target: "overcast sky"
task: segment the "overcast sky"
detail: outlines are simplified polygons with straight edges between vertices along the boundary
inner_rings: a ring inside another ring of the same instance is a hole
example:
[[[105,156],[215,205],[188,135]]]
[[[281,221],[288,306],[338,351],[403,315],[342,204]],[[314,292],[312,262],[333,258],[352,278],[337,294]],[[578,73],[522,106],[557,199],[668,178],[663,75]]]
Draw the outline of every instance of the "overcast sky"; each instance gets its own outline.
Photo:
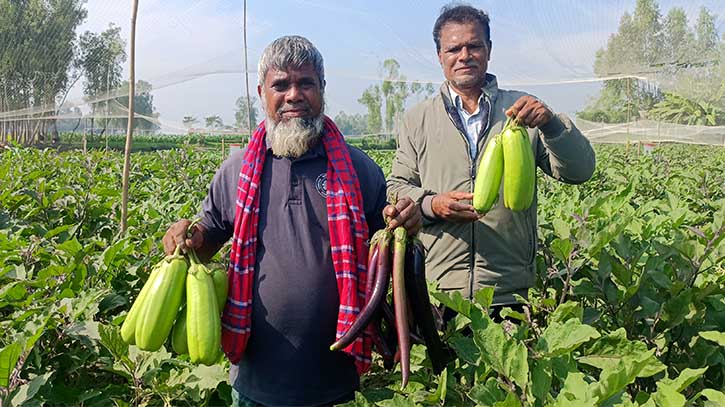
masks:
[[[332,117],[341,110],[351,113],[363,113],[365,108],[356,101],[366,87],[379,81],[381,61],[394,57],[401,65],[401,71],[408,79],[440,83],[443,79],[431,34],[433,24],[444,2],[403,0],[394,1],[268,0],[248,2],[247,23],[250,92],[256,97],[256,66],[261,51],[269,42],[282,35],[294,34],[306,36],[319,48],[325,59],[327,111]],[[245,94],[244,72],[242,0],[140,0],[137,34],[137,78],[152,83],[155,105],[166,130],[180,129],[183,116],[190,115],[200,118],[217,114],[228,124],[232,124],[235,99]],[[556,110],[572,114],[597,95],[599,87],[592,70],[596,51],[606,45],[607,38],[616,31],[622,14],[634,10],[635,0],[593,0],[503,1],[490,0],[470,3],[490,12],[493,48],[489,71],[497,75],[501,87],[524,90],[537,95]],[[88,18],[78,31],[103,31],[111,22],[122,27],[122,37],[129,39],[131,1],[105,0],[88,0]],[[693,25],[702,4],[717,15],[718,32],[725,33],[725,0],[697,0],[693,1],[658,1],[663,16],[674,4],[685,9]],[[72,101],[79,101],[82,93],[79,82],[69,96]]]

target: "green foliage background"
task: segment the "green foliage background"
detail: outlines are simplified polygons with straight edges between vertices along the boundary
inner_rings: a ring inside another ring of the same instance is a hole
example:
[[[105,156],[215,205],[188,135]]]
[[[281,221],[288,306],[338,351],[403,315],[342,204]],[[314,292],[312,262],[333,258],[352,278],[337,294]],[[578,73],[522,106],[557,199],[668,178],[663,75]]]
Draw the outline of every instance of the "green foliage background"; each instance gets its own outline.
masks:
[[[462,314],[444,335],[459,356],[442,375],[433,375],[423,347],[413,347],[411,384],[403,391],[399,391],[400,372],[386,372],[378,362],[364,380],[354,405],[487,405],[510,406],[619,405],[720,405],[725,374],[725,244],[725,148],[662,144],[650,154],[624,146],[597,146],[597,170],[592,180],[580,186],[565,185],[544,177],[539,179],[539,281],[530,294],[527,314],[508,314],[519,324],[494,324],[486,314],[492,292],[484,289],[472,301],[431,291],[435,301],[445,303]],[[15,405],[224,405],[230,402],[226,364],[200,368],[167,351],[144,353],[120,341],[119,326],[152,267],[162,257],[160,240],[169,224],[178,218],[195,215],[213,174],[223,160],[220,152],[192,148],[134,153],[132,161],[128,235],[119,236],[122,153],[98,150],[88,152],[27,149],[12,146],[0,152],[0,392],[4,403]],[[369,154],[388,172],[394,152],[376,149]]]

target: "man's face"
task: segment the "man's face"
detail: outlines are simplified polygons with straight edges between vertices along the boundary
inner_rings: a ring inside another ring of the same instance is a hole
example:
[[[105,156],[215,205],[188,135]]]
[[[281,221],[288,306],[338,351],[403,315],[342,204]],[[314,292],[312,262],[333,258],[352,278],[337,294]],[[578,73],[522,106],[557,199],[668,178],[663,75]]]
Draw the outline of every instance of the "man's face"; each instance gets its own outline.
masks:
[[[323,118],[322,111],[324,103],[322,91],[318,75],[311,64],[307,64],[298,69],[293,68],[285,70],[270,68],[267,72],[263,85],[258,87],[258,91],[263,103],[267,118],[266,122],[267,142],[276,156],[292,158],[297,158],[303,155],[319,140],[323,126]]]
[[[283,70],[272,67],[268,70],[264,79],[263,86],[258,86],[258,92],[263,101],[266,114],[268,118],[277,123],[294,118],[309,119],[319,116],[322,110],[323,99],[321,85],[317,74],[312,64],[305,64],[300,69],[292,68]]]
[[[485,76],[490,55],[490,44],[480,24],[476,23],[463,23],[449,22],[444,25],[440,32],[440,50],[438,55],[445,77],[455,89],[460,90],[482,87],[485,83]]]

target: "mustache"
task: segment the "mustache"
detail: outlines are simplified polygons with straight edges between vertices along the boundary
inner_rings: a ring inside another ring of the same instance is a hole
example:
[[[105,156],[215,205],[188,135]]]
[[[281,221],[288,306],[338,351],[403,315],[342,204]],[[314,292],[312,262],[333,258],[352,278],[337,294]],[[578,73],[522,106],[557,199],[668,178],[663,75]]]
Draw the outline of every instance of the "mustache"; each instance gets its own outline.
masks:
[[[294,105],[290,104],[286,104],[282,106],[277,110],[277,114],[282,114],[290,111],[297,110],[304,110],[308,111],[312,109],[311,108],[309,104],[304,102],[302,103],[296,104]]]

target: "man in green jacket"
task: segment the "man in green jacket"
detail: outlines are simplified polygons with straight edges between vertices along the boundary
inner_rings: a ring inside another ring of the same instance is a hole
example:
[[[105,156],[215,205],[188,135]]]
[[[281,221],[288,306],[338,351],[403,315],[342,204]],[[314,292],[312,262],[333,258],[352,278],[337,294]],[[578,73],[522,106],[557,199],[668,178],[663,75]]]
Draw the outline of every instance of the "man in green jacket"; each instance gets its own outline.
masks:
[[[491,51],[489,17],[484,11],[465,5],[444,7],[434,26],[433,35],[438,55],[446,80],[437,95],[413,108],[405,115],[398,138],[398,146],[388,182],[388,192],[410,197],[421,204],[425,219],[420,236],[427,250],[426,270],[428,279],[437,281],[443,291],[459,290],[466,298],[471,298],[479,288],[495,286],[494,313],[504,305],[516,304],[515,295],[527,296],[527,291],[535,282],[535,257],[537,242],[536,198],[529,209],[515,213],[502,205],[502,192],[497,203],[485,216],[479,216],[471,205],[472,193],[478,164],[486,145],[493,136],[501,132],[507,117],[514,115],[521,124],[527,127],[537,166],[550,176],[565,183],[575,184],[587,181],[592,175],[595,165],[594,153],[588,141],[565,115],[557,114],[536,98],[523,92],[499,89],[495,75],[486,72]]]

